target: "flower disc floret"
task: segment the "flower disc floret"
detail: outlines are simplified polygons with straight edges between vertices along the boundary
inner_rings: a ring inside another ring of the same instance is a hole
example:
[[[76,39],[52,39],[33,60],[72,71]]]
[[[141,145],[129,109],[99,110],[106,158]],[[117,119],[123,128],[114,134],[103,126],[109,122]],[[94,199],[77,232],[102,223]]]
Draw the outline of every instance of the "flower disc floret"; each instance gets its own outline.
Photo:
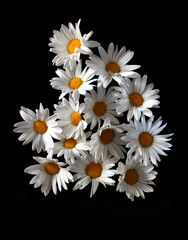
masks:
[[[67,48],[68,48],[68,52],[71,54],[74,54],[76,52],[76,48],[80,48],[81,47],[81,43],[79,39],[74,39],[70,41]]]
[[[102,172],[102,168],[101,164],[93,162],[91,162],[91,163],[87,165],[86,170],[85,170],[87,175],[92,178],[96,178],[100,177]]]

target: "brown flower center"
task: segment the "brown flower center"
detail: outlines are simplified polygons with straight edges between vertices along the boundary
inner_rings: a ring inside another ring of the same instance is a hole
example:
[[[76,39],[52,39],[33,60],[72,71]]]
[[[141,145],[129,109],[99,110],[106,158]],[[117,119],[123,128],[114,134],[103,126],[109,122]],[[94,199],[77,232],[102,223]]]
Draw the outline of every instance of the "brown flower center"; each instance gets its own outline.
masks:
[[[144,132],[140,133],[140,134],[138,138],[138,140],[141,146],[144,147],[150,147],[152,145],[153,141],[153,136],[147,132]]]
[[[52,162],[49,162],[45,164],[44,168],[46,172],[47,173],[51,175],[54,175],[58,173],[60,169],[58,165]]]
[[[94,104],[93,111],[95,114],[95,115],[100,116],[104,115],[106,111],[106,107],[105,103],[101,102],[97,102]]]
[[[133,93],[129,95],[129,101],[132,107],[133,106],[138,107],[142,105],[143,103],[143,99],[141,95],[137,93]]]
[[[33,127],[35,131],[39,134],[43,134],[47,131],[48,127],[46,123],[44,121],[38,120],[34,122]]]
[[[137,171],[133,169],[130,169],[126,171],[125,175],[124,180],[127,184],[131,185],[135,184],[138,180],[138,176]]]
[[[68,149],[73,149],[76,145],[77,143],[75,139],[69,138],[71,139],[66,139],[63,143],[64,147]]]
[[[103,130],[100,136],[100,142],[103,144],[108,144],[113,140],[114,136],[114,132],[110,129],[109,128],[104,130]]]
[[[85,170],[86,174],[92,178],[99,178],[97,177],[101,176],[102,171],[102,167],[101,164],[93,162],[92,162],[88,165],[87,166]]]
[[[119,73],[120,71],[120,67],[118,66],[119,65],[114,62],[110,62],[106,64],[106,71],[109,72],[109,71],[115,74],[115,73]]]

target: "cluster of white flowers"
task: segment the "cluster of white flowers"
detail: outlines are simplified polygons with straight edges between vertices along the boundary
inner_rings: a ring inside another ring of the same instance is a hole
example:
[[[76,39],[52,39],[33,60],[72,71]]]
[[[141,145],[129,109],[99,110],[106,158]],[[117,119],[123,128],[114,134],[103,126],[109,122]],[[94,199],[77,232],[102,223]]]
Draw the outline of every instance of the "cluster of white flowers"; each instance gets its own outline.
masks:
[[[26,144],[32,142],[32,150],[40,153],[42,149],[46,154],[46,158],[38,156],[33,157],[39,163],[25,168],[25,172],[34,175],[30,182],[35,188],[40,187],[46,197],[52,188],[54,195],[63,188],[67,190],[67,183],[75,182],[73,190],[85,188],[91,182],[90,198],[96,191],[99,184],[114,186],[116,182],[113,178],[114,174],[120,175],[116,187],[117,191],[126,193],[127,197],[133,201],[135,196],[144,198],[144,192],[152,192],[153,181],[157,173],[154,169],[160,160],[160,155],[167,155],[163,150],[169,150],[172,145],[168,142],[172,134],[159,135],[166,125],[162,125],[161,117],[154,121],[154,117],[151,108],[159,107],[159,90],[154,88],[154,83],[147,84],[147,75],[141,76],[135,71],[140,65],[127,65],[135,53],[123,47],[119,50],[113,43],[109,44],[107,51],[97,42],[89,40],[93,32],[82,35],[80,31],[80,20],[74,26],[69,22],[68,27],[62,24],[60,31],[54,30],[54,34],[49,43],[50,51],[56,54],[53,64],[59,67],[56,72],[57,76],[50,80],[51,86],[56,89],[61,91],[58,104],[54,105],[54,112],[51,116],[48,108],[44,109],[41,103],[36,112],[21,106],[20,114],[24,121],[16,123],[14,131],[21,134],[19,140]],[[95,55],[90,49],[98,47],[99,56]],[[82,54],[88,55],[88,59],[83,63]],[[120,118],[124,119],[124,123],[120,123]]]

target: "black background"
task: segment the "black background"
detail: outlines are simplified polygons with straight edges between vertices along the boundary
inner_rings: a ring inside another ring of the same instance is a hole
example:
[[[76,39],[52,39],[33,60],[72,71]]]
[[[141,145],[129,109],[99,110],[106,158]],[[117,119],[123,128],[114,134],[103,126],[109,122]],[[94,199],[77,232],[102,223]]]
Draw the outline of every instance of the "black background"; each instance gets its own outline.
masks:
[[[17,15],[6,25],[4,36],[4,45],[6,77],[5,82],[6,99],[5,112],[8,125],[8,135],[6,131],[4,151],[6,149],[3,172],[6,168],[3,184],[6,188],[7,194],[3,195],[6,201],[6,215],[9,224],[19,222],[21,225],[25,223],[29,229],[34,229],[27,222],[35,221],[34,225],[45,223],[52,224],[59,223],[62,227],[66,224],[75,228],[79,223],[83,226],[88,223],[92,223],[93,219],[97,219],[97,222],[109,223],[114,226],[117,222],[134,224],[143,222],[147,225],[156,220],[159,228],[164,226],[162,222],[178,223],[177,214],[180,210],[176,203],[177,188],[176,177],[176,165],[178,158],[177,150],[178,138],[178,99],[177,74],[176,63],[178,58],[176,45],[181,32],[181,21],[179,17],[182,11],[175,4],[166,6],[157,4],[152,4],[140,7],[136,3],[131,6],[117,2],[114,6],[109,3],[103,6],[93,3],[70,8],[64,7],[60,9],[56,6],[57,13],[52,6],[53,18],[49,11],[48,21],[43,18],[44,9],[40,11],[41,15],[35,19],[35,11],[31,13],[32,18],[27,21],[27,11],[23,11],[21,17]],[[96,40],[106,49],[110,42],[117,44],[120,48],[125,45],[127,49],[133,50],[135,54],[129,64],[140,64],[141,68],[137,70],[141,75],[148,74],[148,83],[154,83],[155,87],[160,89],[160,108],[153,111],[157,119],[161,115],[164,122],[168,122],[167,127],[163,130],[163,134],[175,132],[172,141],[173,146],[167,157],[161,156],[162,160],[155,169],[158,173],[155,183],[154,192],[145,194],[145,200],[138,198],[131,202],[124,193],[116,192],[115,187],[106,186],[106,190],[101,184],[95,195],[89,199],[90,185],[83,190],[72,191],[73,184],[68,185],[69,190],[60,192],[55,196],[52,192],[45,198],[41,192],[40,188],[35,189],[29,182],[32,176],[23,172],[25,168],[35,163],[32,156],[38,156],[37,152],[32,152],[31,144],[24,146],[18,140],[19,134],[13,133],[13,124],[22,120],[19,114],[20,107],[24,106],[34,110],[38,108],[41,101],[45,108],[49,108],[51,113],[54,109],[53,105],[58,102],[60,91],[53,90],[48,81],[55,76],[56,67],[51,65],[55,54],[49,52],[49,38],[53,36],[53,29],[59,30],[62,23],[66,25],[70,22],[75,23],[81,18],[81,34],[94,30],[91,40]]]

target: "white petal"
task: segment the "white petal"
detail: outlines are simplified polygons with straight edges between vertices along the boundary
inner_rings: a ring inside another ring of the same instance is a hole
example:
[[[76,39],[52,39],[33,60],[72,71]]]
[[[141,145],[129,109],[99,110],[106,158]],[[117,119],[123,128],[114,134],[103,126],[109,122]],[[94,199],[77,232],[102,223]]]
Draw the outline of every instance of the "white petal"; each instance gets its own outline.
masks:
[[[99,53],[104,63],[107,64],[109,61],[108,56],[106,52],[102,46],[100,46],[98,47]]]
[[[90,198],[94,195],[98,187],[99,183],[99,181],[98,181],[94,179],[93,178],[92,183],[90,195]]]

